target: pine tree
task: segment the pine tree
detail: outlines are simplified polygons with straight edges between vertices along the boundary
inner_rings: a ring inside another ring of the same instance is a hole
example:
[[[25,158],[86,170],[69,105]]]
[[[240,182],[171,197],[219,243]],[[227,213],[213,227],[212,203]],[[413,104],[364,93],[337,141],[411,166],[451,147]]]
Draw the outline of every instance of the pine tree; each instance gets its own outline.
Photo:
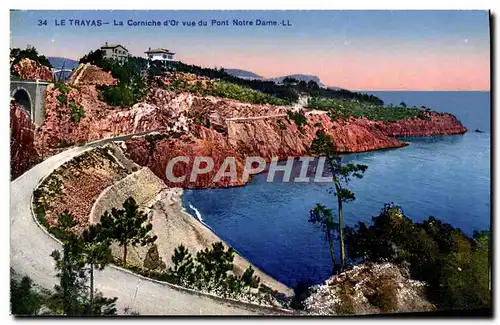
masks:
[[[309,222],[320,226],[324,233],[329,246],[329,251],[331,256],[333,269],[336,270],[337,266],[335,251],[334,246],[335,232],[338,231],[338,223],[333,222],[333,215],[332,210],[327,208],[323,205],[317,204],[310,212]]]
[[[109,241],[100,241],[100,233],[97,228],[91,227],[85,232],[83,237],[76,234],[70,229],[76,225],[72,215],[66,210],[59,217],[59,227],[62,232],[61,238],[63,242],[63,253],[55,249],[51,255],[55,261],[55,267],[58,271],[59,284],[55,286],[55,293],[52,298],[57,304],[61,305],[62,313],[66,315],[111,315],[116,313],[115,303],[117,298],[109,298],[103,297],[101,293],[94,294],[93,273],[94,264],[103,269],[111,259],[111,254],[109,248]],[[87,286],[87,270],[86,266],[90,264],[91,277],[90,292]]]
[[[101,216],[102,235],[107,238],[117,240],[120,246],[124,248],[122,265],[126,267],[127,251],[129,245],[135,246],[139,243],[142,247],[157,240],[157,236],[150,236],[149,233],[153,226],[147,222],[147,215],[139,209],[139,207],[133,198],[129,197],[123,204],[123,209],[119,210],[115,208],[112,209],[111,214],[107,211]]]
[[[36,315],[38,314],[43,303],[42,295],[36,292],[33,288],[32,281],[29,277],[25,276],[19,281],[11,277],[10,286],[10,299],[11,311],[13,315]]]
[[[101,236],[101,224],[91,226],[83,232],[82,239],[84,260],[85,264],[89,265],[90,286],[89,293],[89,300],[90,308],[93,309],[94,297],[94,268],[101,270],[105,268],[108,264],[112,262],[112,253],[110,247],[110,240]]]
[[[316,131],[316,137],[313,141],[310,149],[311,153],[323,156],[326,158],[327,166],[333,177],[334,191],[337,201],[338,223],[338,233],[340,241],[341,269],[345,268],[345,249],[343,231],[343,203],[348,203],[355,200],[355,194],[347,186],[351,179],[353,177],[361,179],[368,166],[360,164],[356,164],[350,163],[344,164],[341,157],[337,153],[336,148],[331,137],[321,130]],[[331,222],[328,220],[328,226],[331,226]],[[323,213],[328,213],[327,211],[323,210]],[[313,209],[312,213],[317,213]]]

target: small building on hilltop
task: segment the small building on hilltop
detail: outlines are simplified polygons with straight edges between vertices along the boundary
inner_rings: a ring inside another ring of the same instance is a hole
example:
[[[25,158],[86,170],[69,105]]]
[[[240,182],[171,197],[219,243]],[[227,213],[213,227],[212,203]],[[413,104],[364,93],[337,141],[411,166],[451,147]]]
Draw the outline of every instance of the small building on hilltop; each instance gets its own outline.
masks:
[[[127,60],[130,55],[128,50],[123,46],[119,44],[108,44],[106,41],[105,45],[100,48],[104,53],[104,57],[110,59],[114,59],[119,61],[123,61]]]
[[[153,49],[149,48],[148,51],[145,52],[147,56],[147,58],[153,61],[161,61],[166,62],[175,61],[175,53],[163,48],[159,48]]]

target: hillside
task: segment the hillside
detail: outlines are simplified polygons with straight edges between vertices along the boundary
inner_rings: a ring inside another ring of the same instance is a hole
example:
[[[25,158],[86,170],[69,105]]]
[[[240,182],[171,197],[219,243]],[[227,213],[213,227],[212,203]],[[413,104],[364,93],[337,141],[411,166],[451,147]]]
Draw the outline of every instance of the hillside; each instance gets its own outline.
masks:
[[[329,87],[321,83],[320,78],[314,75],[300,74],[293,74],[276,77],[270,78],[266,78],[262,76],[246,70],[240,69],[224,69],[224,71],[233,76],[244,79],[254,79],[266,81],[272,81],[278,83],[282,82],[287,77],[306,82],[311,81],[311,80],[315,82],[321,87]],[[331,87],[334,88],[336,87]]]
[[[241,78],[254,79],[265,79],[264,77],[249,71],[240,69],[224,69],[227,73],[233,76]]]

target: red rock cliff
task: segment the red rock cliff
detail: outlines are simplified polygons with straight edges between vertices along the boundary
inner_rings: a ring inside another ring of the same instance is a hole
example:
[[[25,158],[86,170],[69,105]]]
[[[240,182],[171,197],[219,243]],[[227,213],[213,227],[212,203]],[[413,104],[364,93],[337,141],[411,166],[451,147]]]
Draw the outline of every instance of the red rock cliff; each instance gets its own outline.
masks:
[[[184,140],[175,139],[155,140],[154,145],[145,139],[127,141],[128,153],[138,164],[150,167],[160,177],[165,179],[165,168],[171,158],[181,155],[190,157],[201,156],[210,156],[214,158],[217,168],[226,156],[235,157],[239,172],[247,156],[262,156],[268,161],[273,157],[284,158],[306,154],[317,131],[322,129],[331,136],[340,152],[358,152],[405,146],[394,136],[448,134],[463,133],[467,131],[453,115],[447,114],[428,113],[429,119],[411,119],[390,123],[386,123],[359,118],[332,121],[326,114],[316,111],[307,115],[307,124],[300,128],[284,114],[290,107],[267,105],[254,105],[233,100],[157,88],[151,88],[144,100],[129,108],[117,108],[100,101],[96,85],[113,85],[117,83],[110,74],[90,65],[81,65],[72,77],[70,84],[79,84],[68,88],[65,97],[58,88],[49,88],[47,92],[46,119],[37,134],[37,146],[42,152],[50,154],[56,146],[76,144],[113,136],[156,130],[173,127],[183,130],[187,133]],[[229,186],[242,185],[242,181],[225,179],[215,186]],[[208,181],[210,174],[200,177],[195,187],[211,186]],[[84,114],[77,122],[73,117],[75,107],[83,108]],[[176,164],[176,168],[190,168]],[[192,187],[183,182],[182,187]],[[178,169],[179,173],[187,171]]]
[[[19,106],[15,102],[11,101],[10,106],[10,132],[11,136],[10,145],[10,154],[11,178],[14,179],[18,177],[33,166],[39,162],[39,156],[34,144],[34,134],[35,126],[26,112]]]
[[[455,116],[451,114],[430,112],[429,114],[430,120],[427,120],[415,118],[398,121],[399,122],[389,123],[375,122],[374,125],[384,134],[390,136],[423,136],[436,135],[459,134],[467,133],[467,129],[457,120]]]
[[[18,73],[22,80],[23,79],[30,80],[34,80],[38,79],[44,81],[53,81],[54,77],[52,72],[50,68],[42,65],[30,59],[26,58],[21,60],[18,64],[14,66],[14,70]]]

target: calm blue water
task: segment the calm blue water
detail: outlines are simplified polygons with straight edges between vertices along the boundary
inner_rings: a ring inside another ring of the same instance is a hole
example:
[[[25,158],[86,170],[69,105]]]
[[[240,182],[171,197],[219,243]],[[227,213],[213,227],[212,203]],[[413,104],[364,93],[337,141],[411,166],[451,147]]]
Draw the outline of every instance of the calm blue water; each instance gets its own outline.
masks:
[[[470,131],[464,135],[404,138],[411,146],[399,149],[347,155],[344,159],[369,165],[364,178],[350,183],[358,199],[345,207],[345,223],[351,226],[359,221],[370,222],[372,216],[377,215],[385,202],[393,202],[402,206],[405,213],[414,220],[419,221],[433,215],[471,234],[473,230],[490,229],[490,108],[488,92],[372,92],[388,103],[399,104],[402,100],[409,106],[427,105],[435,110],[454,113]],[[261,269],[289,286],[294,286],[297,281],[308,279],[319,283],[330,275],[331,267],[329,254],[322,233],[307,221],[309,211],[317,202],[335,208],[335,198],[327,193],[328,185],[315,183],[266,183],[267,173],[255,176],[250,184],[239,188],[185,191],[183,198],[184,206],[191,212],[190,203],[199,211],[203,219],[217,234]],[[474,133],[475,129],[482,129],[486,133]],[[297,164],[296,176],[300,168]]]

